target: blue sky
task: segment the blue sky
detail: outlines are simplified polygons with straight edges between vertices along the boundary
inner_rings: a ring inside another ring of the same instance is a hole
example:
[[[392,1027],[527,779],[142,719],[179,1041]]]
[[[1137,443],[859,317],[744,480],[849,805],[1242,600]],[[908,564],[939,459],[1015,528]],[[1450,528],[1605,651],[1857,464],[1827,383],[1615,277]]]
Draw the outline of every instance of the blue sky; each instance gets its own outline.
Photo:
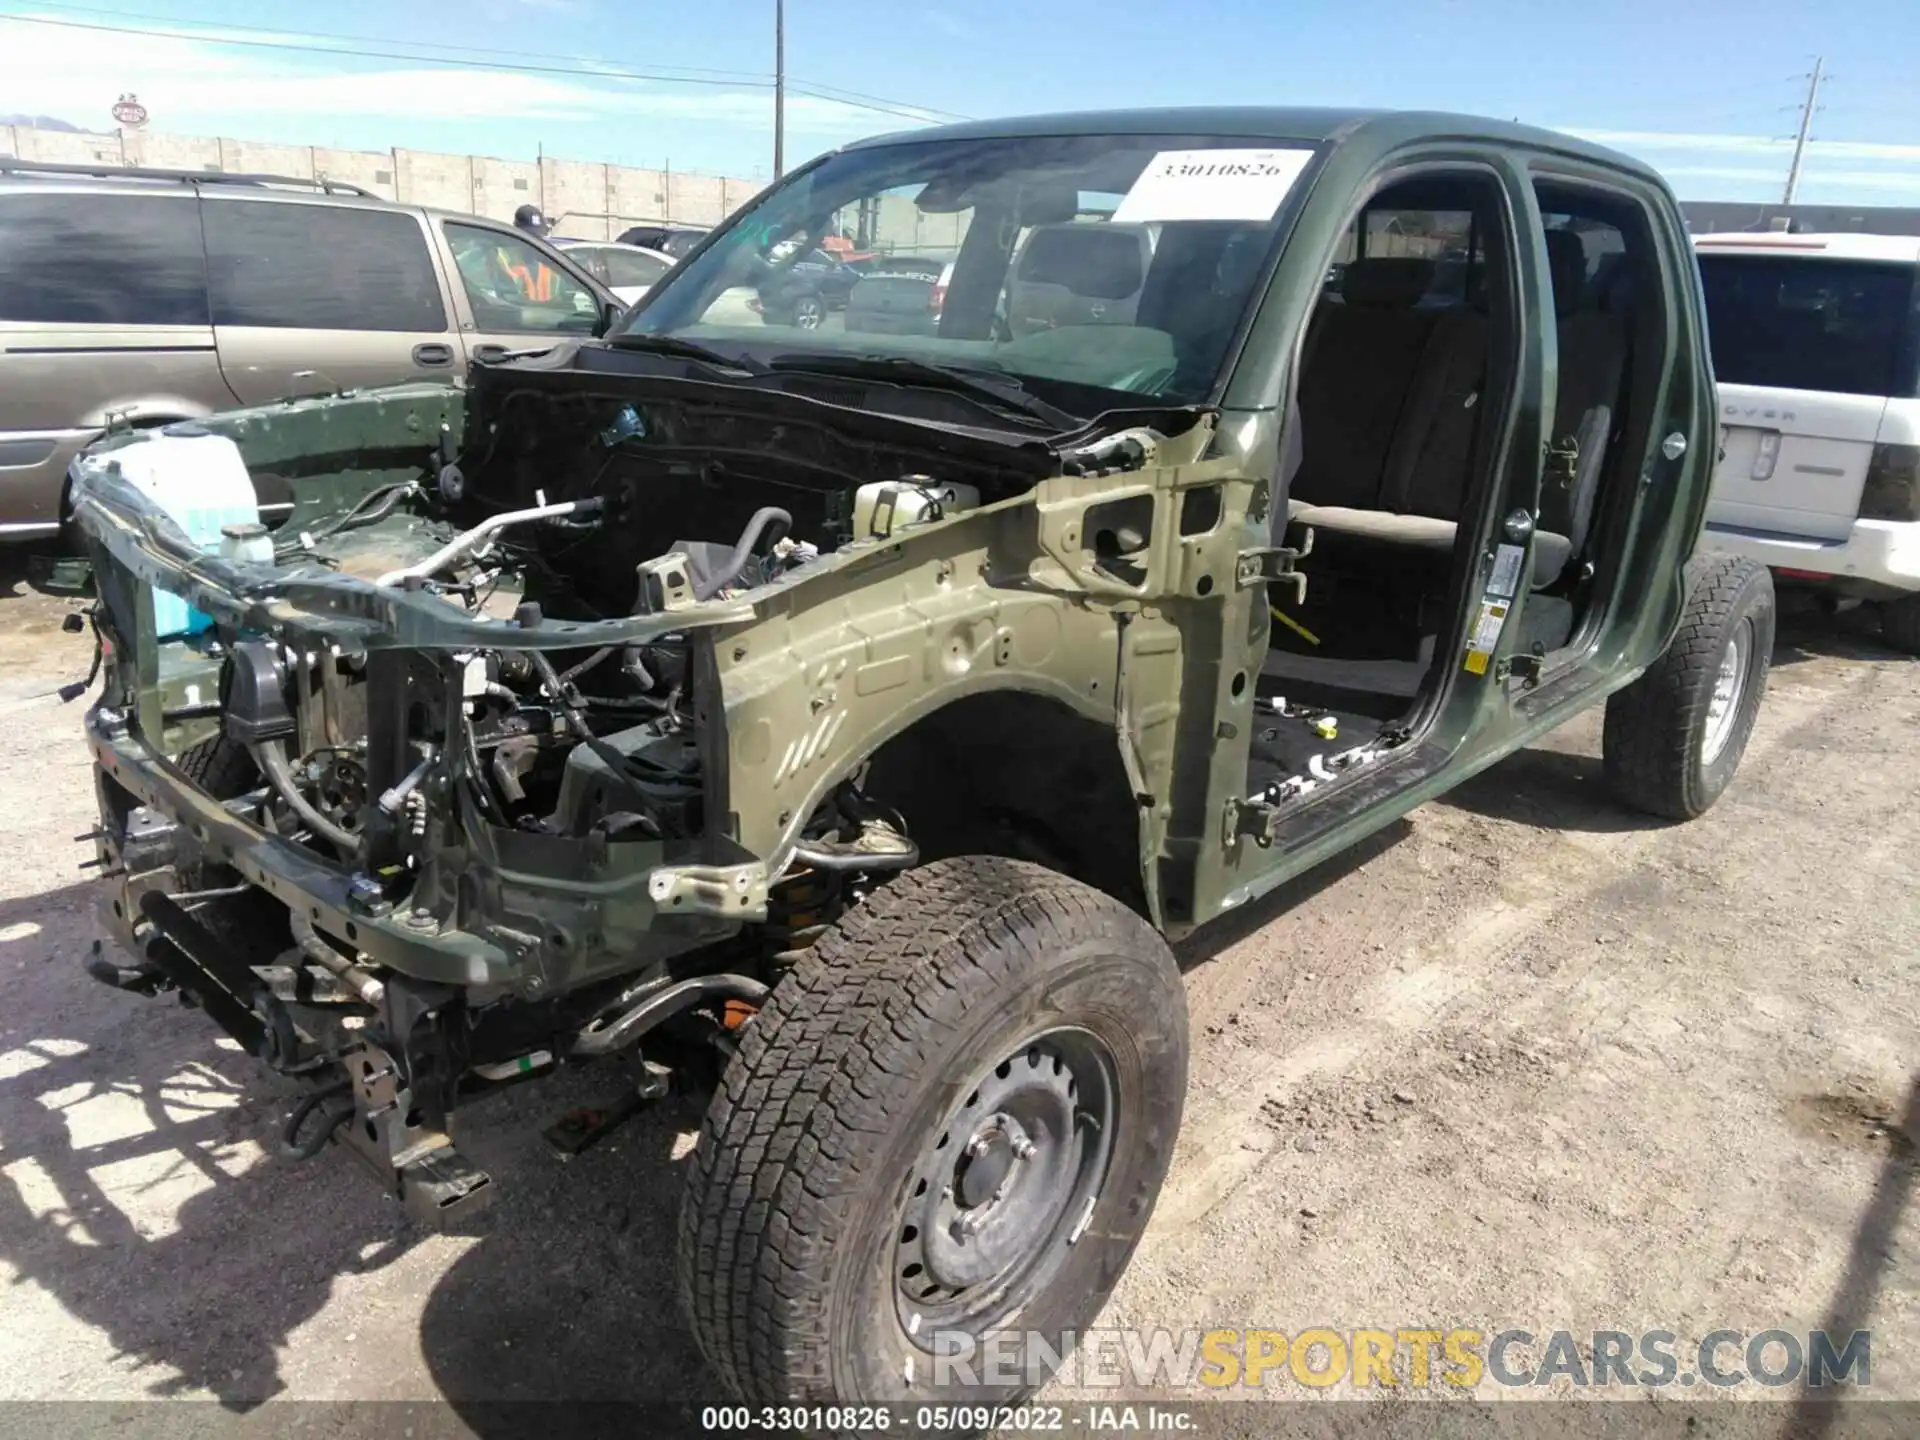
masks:
[[[1659,164],[1684,198],[1778,200],[1816,37],[1830,73],[1799,198],[1808,202],[1920,204],[1920,89],[1910,78],[1920,47],[1920,7],[1911,0],[1855,0],[1828,20],[1810,0],[1593,0],[1574,8],[1500,0],[1079,0],[788,0],[789,163],[855,137],[932,120],[1130,104],[1284,103],[1444,108],[1509,117],[1589,134]],[[137,92],[158,130],[370,149],[405,146],[529,159],[536,154],[762,177],[771,163],[772,0],[330,0],[98,0],[90,5],[0,0],[0,112],[43,113],[102,130],[118,93]],[[223,39],[389,51],[384,57],[322,54]],[[631,78],[631,72],[679,75],[679,81]]]

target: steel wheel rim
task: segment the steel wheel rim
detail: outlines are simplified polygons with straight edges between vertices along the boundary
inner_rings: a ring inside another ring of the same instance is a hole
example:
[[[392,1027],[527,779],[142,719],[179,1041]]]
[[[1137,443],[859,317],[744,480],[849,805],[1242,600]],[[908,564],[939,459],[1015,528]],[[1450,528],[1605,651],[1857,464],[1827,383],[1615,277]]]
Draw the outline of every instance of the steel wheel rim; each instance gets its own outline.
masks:
[[[941,1331],[985,1334],[1025,1307],[1063,1266],[1092,1216],[1112,1158],[1118,1091],[1116,1066],[1106,1044],[1082,1028],[1058,1027],[1033,1035],[975,1078],[962,1099],[929,1135],[903,1188],[903,1200],[895,1216],[890,1259],[898,1321],[918,1346],[931,1352]]]
[[[1751,656],[1751,621],[1743,619],[1730,637],[1715,677],[1702,741],[1701,762],[1710,766],[1723,753],[1733,733],[1741,706]]]

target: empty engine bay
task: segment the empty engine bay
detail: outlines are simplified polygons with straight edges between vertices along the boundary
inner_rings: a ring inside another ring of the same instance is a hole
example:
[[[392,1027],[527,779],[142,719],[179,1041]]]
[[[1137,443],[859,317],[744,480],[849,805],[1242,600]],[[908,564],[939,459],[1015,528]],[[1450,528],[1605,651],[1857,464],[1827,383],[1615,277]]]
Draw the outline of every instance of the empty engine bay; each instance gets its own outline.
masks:
[[[345,574],[383,586],[425,591],[464,611],[529,627],[599,622],[643,611],[667,598],[641,589],[652,561],[683,554],[692,601],[732,598],[776,582],[855,540],[871,540],[1022,492],[1058,462],[1000,445],[947,445],[920,427],[823,424],[817,404],[781,409],[782,396],[690,381],[657,381],[634,395],[613,376],[519,368],[476,372],[461,435],[447,434],[430,476],[373,489],[343,513],[281,527],[274,556],[280,568]],[[594,844],[692,841],[704,828],[697,664],[689,638],[670,634],[628,646],[453,652],[438,666],[431,650],[407,651],[407,714],[369,718],[367,656],[239,638],[228,648],[222,702],[224,736],[245,746],[274,792],[273,823],[348,861],[374,842],[365,825],[398,831],[383,848],[413,851],[433,822],[421,784],[447,746],[466,751],[464,796],[494,827]],[[370,776],[381,740],[398,729],[406,738],[398,775]],[[824,835],[854,840],[863,826],[823,815]]]

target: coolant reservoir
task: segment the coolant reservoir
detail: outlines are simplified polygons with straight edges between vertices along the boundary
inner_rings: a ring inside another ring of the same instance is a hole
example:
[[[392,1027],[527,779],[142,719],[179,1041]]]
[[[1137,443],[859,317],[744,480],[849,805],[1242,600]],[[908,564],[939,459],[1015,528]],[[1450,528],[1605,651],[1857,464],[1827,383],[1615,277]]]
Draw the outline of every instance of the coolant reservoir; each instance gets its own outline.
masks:
[[[105,458],[127,481],[144,492],[171,517],[201,550],[210,554],[221,551],[223,526],[259,524],[258,495],[237,445],[225,436],[203,433],[170,433],[163,431],[113,451]],[[192,610],[182,598],[156,588],[153,593],[156,633],[161,638],[201,631],[211,623],[208,616]]]
[[[977,487],[935,480],[925,476],[909,476],[897,481],[868,483],[855,490],[853,529],[855,539],[885,539],[899,529],[948,517],[978,507],[982,501]]]

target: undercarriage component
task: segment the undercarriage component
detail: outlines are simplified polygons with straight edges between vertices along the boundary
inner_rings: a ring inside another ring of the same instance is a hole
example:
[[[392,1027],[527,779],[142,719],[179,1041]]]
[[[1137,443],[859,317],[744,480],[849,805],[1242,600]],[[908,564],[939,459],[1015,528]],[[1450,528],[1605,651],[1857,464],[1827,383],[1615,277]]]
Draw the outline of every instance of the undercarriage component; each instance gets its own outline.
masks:
[[[83,963],[84,971],[93,979],[112,988],[149,996],[154,995],[165,982],[165,975],[149,965],[125,965],[108,958],[102,941],[95,939]]]
[[[246,961],[168,894],[150,890],[140,897],[140,909],[155,931],[146,948],[146,958],[250,1053],[272,1061],[282,1058],[259,1011],[264,1005],[278,1008]]]
[[[289,914],[289,925],[302,956],[323,967],[334,975],[364,1003],[377,1008],[383,1003],[385,989],[383,982],[362,967],[354,964],[320,937],[306,917],[296,910]]]
[[[571,1111],[541,1133],[543,1138],[562,1160],[571,1159],[600,1142],[651,1103],[666,1097],[670,1090],[670,1074],[664,1066],[650,1061],[643,1063],[639,1083],[610,1106]]]
[[[769,993],[767,985],[737,973],[695,977],[651,989],[636,997],[622,1009],[619,1002],[588,1025],[574,1041],[574,1053],[584,1056],[608,1055],[633,1045],[649,1030],[671,1016],[710,999],[736,999],[757,1005],[764,1003]]]
[[[914,841],[884,820],[872,819],[862,823],[851,841],[808,841],[796,846],[792,852],[794,861],[813,869],[834,872],[906,870],[918,863],[920,852]]]
[[[349,1150],[366,1163],[417,1220],[438,1222],[474,1212],[493,1198],[491,1177],[459,1154],[446,1132],[429,1122],[389,1051],[369,1041],[343,1057],[356,1108],[344,1134]]]
[[[351,1094],[352,1083],[343,1079],[310,1093],[290,1112],[282,1127],[279,1148],[284,1158],[296,1161],[311,1159],[323,1150],[340,1126],[354,1115],[356,1106]],[[320,1119],[309,1123],[317,1113]]]

